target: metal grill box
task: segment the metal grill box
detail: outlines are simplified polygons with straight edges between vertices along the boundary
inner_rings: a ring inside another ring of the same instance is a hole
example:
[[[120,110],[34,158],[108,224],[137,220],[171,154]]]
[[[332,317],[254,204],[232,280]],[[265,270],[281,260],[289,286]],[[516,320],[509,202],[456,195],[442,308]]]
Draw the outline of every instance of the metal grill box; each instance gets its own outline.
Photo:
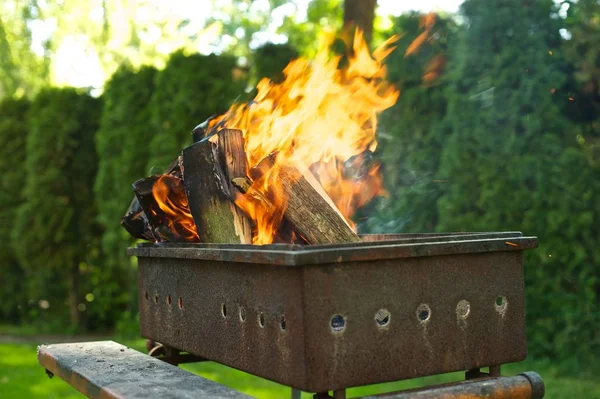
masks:
[[[508,233],[473,233],[363,236],[363,243],[352,244],[300,246],[279,244],[266,246],[203,244],[145,244],[129,249],[129,254],[139,258],[139,309],[142,336],[181,350],[305,391],[318,392],[520,361],[526,358],[523,264],[522,250],[537,247],[537,238]]]

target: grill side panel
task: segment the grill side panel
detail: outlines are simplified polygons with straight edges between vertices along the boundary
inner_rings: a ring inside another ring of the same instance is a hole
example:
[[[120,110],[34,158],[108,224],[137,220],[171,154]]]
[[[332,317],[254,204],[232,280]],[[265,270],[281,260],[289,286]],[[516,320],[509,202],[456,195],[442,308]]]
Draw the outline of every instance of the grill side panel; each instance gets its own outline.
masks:
[[[141,335],[172,347],[291,386],[303,385],[304,377],[302,299],[301,269],[262,265],[178,259],[139,257],[139,306]]]
[[[306,339],[307,377],[309,391],[323,391],[469,369],[524,360],[526,356],[524,293],[522,254],[518,252],[498,252],[496,253],[460,255],[364,262],[306,268],[304,282],[306,297],[304,312]],[[344,330],[334,332],[331,325],[332,317],[338,315],[345,318]],[[385,314],[390,317],[385,325]]]

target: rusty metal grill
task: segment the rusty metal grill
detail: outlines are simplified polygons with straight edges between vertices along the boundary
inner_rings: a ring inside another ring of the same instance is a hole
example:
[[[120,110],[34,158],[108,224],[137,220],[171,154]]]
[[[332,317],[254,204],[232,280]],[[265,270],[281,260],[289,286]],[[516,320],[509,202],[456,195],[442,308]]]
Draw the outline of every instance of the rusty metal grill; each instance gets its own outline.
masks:
[[[139,259],[139,305],[142,336],[181,350],[305,391],[317,392],[522,361],[526,356],[524,292],[522,250],[537,247],[537,239],[514,232],[501,233],[472,233],[366,236],[357,244],[300,246],[279,244],[266,246],[207,244],[145,244],[128,251]]]

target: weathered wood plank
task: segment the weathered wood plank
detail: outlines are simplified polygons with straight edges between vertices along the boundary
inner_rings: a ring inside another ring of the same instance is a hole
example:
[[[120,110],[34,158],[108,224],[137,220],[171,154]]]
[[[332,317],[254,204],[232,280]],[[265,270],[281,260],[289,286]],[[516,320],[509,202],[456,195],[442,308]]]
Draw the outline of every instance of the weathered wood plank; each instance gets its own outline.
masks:
[[[92,342],[65,344],[43,345],[38,348],[38,361],[48,372],[59,377],[88,397],[93,398],[145,398],[149,399],[178,398],[197,398],[201,397],[220,398],[251,398],[251,397],[191,373],[112,341]]]

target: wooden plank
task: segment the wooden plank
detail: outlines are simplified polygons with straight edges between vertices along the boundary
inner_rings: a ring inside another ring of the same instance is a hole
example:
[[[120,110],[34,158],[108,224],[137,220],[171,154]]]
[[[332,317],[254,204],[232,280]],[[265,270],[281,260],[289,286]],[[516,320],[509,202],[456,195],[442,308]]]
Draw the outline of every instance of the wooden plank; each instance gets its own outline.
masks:
[[[251,398],[251,397],[191,373],[112,341],[43,345],[38,348],[38,361],[48,372],[61,378],[89,398],[146,398],[150,399],[177,398],[197,398],[201,397],[220,398]]]

